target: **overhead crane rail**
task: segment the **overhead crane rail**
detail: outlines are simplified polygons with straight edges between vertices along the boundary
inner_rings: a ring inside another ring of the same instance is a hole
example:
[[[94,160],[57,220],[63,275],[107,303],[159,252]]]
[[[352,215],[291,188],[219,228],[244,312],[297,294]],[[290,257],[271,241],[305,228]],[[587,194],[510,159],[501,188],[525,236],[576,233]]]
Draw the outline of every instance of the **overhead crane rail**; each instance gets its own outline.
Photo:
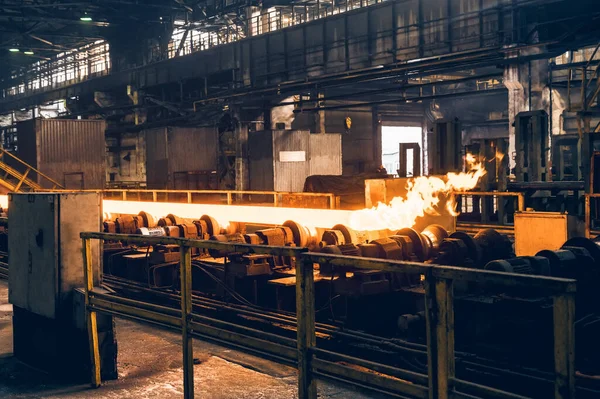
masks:
[[[168,326],[182,331],[183,346],[184,398],[194,398],[192,334],[219,338],[234,345],[249,339],[204,323],[192,313],[191,271],[192,267],[192,248],[293,257],[296,261],[296,306],[297,330],[298,390],[300,399],[315,399],[317,396],[315,374],[359,382],[367,381],[381,391],[422,398],[473,397],[459,391],[469,390],[485,397],[516,399],[518,395],[456,379],[454,371],[454,324],[453,283],[466,282],[525,289],[553,298],[554,350],[554,399],[571,399],[575,397],[574,326],[576,280],[506,273],[403,261],[394,261],[307,252],[306,248],[223,243],[215,241],[195,240],[172,237],[158,237],[86,232],[80,235],[83,241],[86,312],[91,353],[92,385],[99,388],[101,381],[96,313],[100,312]],[[389,373],[378,375],[327,360],[332,354],[344,359],[346,363],[352,363],[352,358],[343,354],[331,353],[316,347],[314,291],[314,263],[340,267],[351,266],[358,269],[410,273],[422,276],[425,286],[428,376],[384,365],[372,364]],[[92,264],[92,240],[118,241],[144,245],[170,244],[180,246],[181,310],[149,304],[110,294],[94,286]],[[251,338],[253,346],[271,345],[265,332],[265,339]]]

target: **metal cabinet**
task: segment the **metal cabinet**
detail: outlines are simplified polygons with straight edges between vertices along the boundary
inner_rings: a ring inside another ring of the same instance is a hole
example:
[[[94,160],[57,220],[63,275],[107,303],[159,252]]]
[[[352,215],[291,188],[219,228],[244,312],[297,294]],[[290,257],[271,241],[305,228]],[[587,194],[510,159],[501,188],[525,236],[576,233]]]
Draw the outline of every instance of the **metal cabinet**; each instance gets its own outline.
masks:
[[[83,273],[82,242],[79,236],[80,231],[100,231],[102,216],[102,205],[100,195],[96,193],[34,194],[14,194],[9,195],[11,226],[11,232],[8,239],[10,256],[9,273],[9,301],[14,305],[33,313],[53,319],[57,318],[61,311],[70,311],[70,304],[66,303],[72,290],[83,285]],[[99,281],[101,255],[99,242],[95,241],[92,250],[92,258],[94,262],[95,280]]]

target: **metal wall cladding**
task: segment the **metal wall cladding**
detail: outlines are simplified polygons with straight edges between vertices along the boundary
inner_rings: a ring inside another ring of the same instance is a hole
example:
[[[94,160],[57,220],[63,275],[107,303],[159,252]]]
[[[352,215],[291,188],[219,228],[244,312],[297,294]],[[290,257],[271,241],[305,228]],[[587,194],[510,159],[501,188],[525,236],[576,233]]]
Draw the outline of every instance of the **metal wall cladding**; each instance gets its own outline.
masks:
[[[67,188],[80,189],[99,189],[104,188],[106,180],[106,163],[105,156],[106,152],[105,135],[106,125],[104,121],[88,120],[35,119],[17,124],[18,146],[17,156]],[[43,187],[50,188],[54,185],[40,176],[33,176]]]
[[[217,169],[217,158],[218,144],[217,132],[215,128],[205,127],[169,127],[165,128],[146,130],[146,150],[147,184],[148,188],[161,189],[175,189],[175,175],[188,172],[194,172],[213,171]]]
[[[249,164],[248,162],[249,186],[250,190],[261,191],[270,191],[274,189],[273,172],[274,174],[273,144],[272,131],[260,131],[258,132],[249,132],[248,141],[248,150]]]
[[[269,190],[287,192],[301,192],[307,177],[312,174],[323,174],[340,175],[342,167],[341,138],[340,134],[311,134],[307,131],[295,130],[277,130],[250,133],[248,141],[250,186],[250,190]]]
[[[293,192],[302,192],[305,180],[310,172],[309,164],[310,150],[309,140],[311,132],[305,131],[278,130],[280,131],[273,131],[274,191]]]
[[[329,134],[311,134],[309,143],[310,147],[309,156],[310,154],[309,171],[309,175],[341,175],[343,166],[342,163],[342,134]]]

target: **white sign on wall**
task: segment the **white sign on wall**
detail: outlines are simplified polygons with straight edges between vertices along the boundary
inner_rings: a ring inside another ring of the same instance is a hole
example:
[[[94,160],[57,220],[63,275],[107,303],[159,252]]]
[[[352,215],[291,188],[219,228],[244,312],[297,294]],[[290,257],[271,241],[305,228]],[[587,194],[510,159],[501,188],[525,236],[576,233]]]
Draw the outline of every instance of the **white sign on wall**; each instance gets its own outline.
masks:
[[[305,162],[306,160],[306,156],[305,151],[280,151],[279,154],[279,161],[282,162]]]

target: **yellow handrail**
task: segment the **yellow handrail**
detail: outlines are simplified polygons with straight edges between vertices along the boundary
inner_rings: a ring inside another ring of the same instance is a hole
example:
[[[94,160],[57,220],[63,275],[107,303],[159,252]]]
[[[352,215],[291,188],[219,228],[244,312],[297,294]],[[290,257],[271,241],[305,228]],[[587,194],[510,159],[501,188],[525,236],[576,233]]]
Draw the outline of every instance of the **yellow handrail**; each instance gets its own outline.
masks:
[[[58,188],[65,189],[62,185],[50,177],[46,175],[37,169],[14,155],[9,152],[5,150],[0,148],[0,158],[4,156],[5,154],[17,161],[19,163],[27,168],[25,172],[21,174],[3,162],[0,162],[0,168],[8,172],[8,168],[9,168],[17,172],[19,176],[12,175],[20,180],[22,176],[27,176],[31,170],[36,173],[53,184],[53,188]],[[29,186],[35,189],[41,189],[41,186],[29,179],[22,180]],[[22,182],[18,187],[20,188]]]

